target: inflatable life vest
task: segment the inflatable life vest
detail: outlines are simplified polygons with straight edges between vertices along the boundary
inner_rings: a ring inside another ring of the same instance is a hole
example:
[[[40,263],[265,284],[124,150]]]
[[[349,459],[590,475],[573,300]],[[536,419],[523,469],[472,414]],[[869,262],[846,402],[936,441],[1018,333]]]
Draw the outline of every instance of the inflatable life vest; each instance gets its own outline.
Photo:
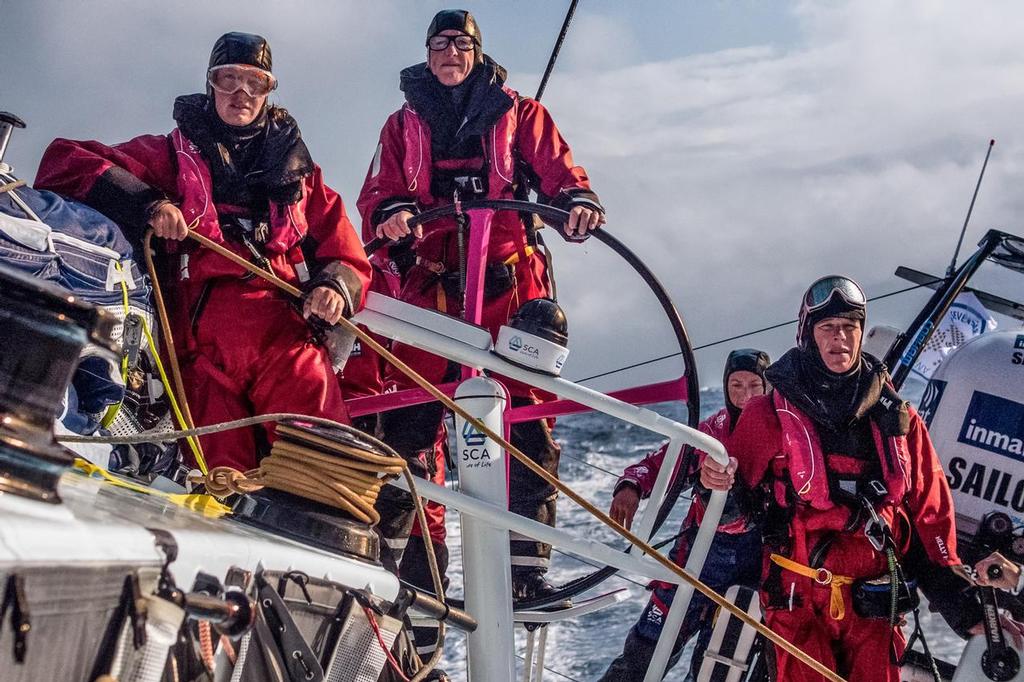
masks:
[[[837,507],[836,493],[847,492],[854,498],[858,493],[858,480],[870,472],[872,463],[846,456],[832,455],[826,459],[817,431],[811,419],[777,391],[773,391],[771,398],[782,432],[782,447],[787,475],[776,480],[775,500],[781,507],[789,506],[788,485],[799,500],[817,510],[826,511]],[[870,428],[879,458],[878,481],[885,489],[876,491],[877,503],[899,505],[909,490],[909,477],[907,473],[909,462],[906,438],[900,435],[884,436],[875,420],[870,419]]]

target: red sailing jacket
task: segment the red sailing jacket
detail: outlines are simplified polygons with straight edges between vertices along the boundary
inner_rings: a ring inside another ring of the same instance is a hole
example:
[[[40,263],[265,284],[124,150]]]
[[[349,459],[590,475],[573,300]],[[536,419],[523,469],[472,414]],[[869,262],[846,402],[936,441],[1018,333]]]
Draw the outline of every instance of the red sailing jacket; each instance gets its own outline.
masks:
[[[793,416],[780,419],[772,395],[755,397],[748,402],[729,441],[729,451],[738,461],[738,474],[749,487],[763,483],[771,467],[776,483],[790,479],[802,501],[796,505],[793,526],[802,530],[794,540],[798,546],[810,541],[804,535],[830,531],[842,531],[849,518],[847,508],[830,502],[827,480],[823,474],[827,461],[840,456],[823,453],[817,432],[812,421],[786,401],[778,403]],[[962,564],[958,557],[953,504],[948,482],[921,418],[911,406],[910,427],[906,435],[893,438],[890,452],[895,455],[896,467],[882,469],[889,496],[879,512],[892,527],[895,534],[899,534],[901,525],[892,521],[897,507],[905,501],[908,520],[915,528],[931,563],[942,568]],[[873,425],[876,447],[882,447],[881,436]],[[877,563],[878,557],[863,557],[863,564]],[[861,538],[864,529],[860,528],[850,534]],[[806,562],[806,556],[793,556],[796,560]],[[850,571],[856,576],[858,568],[851,566]],[[909,538],[897,538],[897,542],[907,542]]]
[[[111,169],[123,170],[180,205],[187,223],[198,220],[195,230],[247,258],[251,255],[239,244],[223,239],[213,201],[209,168],[194,145],[176,129],[166,136],[144,135],[118,145],[108,146],[95,141],[54,140],[42,157],[35,185],[80,200],[86,200],[96,181]],[[300,243],[308,235],[315,243],[315,265],[330,269],[348,290],[352,311],[361,310],[370,279],[370,267],[339,195],[325,184],[319,166],[304,180],[302,197],[296,204],[270,207],[270,238],[266,246],[266,254],[276,275],[291,284],[298,285],[305,279]],[[218,277],[243,277],[246,273],[241,267],[187,240],[179,244],[167,244],[168,250],[183,254],[178,272],[187,301],[191,301],[205,281]],[[254,277],[250,282],[253,287],[265,288],[274,286]]]
[[[655,482],[663,464],[669,443],[666,443],[640,461],[626,468],[616,485],[616,493],[622,484],[634,484],[639,490],[643,499],[651,495]],[[726,407],[698,424],[698,430],[726,444],[730,434],[730,416]],[[750,521],[744,514],[737,517],[725,520],[719,525],[717,532],[731,534],[746,532],[751,529]],[[694,495],[690,508],[683,522],[683,528],[699,524],[703,518],[705,509],[704,501],[700,495]],[[706,453],[699,451],[693,468],[688,474],[694,473],[706,457]],[[683,460],[678,458],[676,465],[676,474]]]
[[[539,193],[554,200],[573,190],[591,191],[589,180],[583,168],[574,164],[571,151],[546,109],[533,99],[523,98],[505,86],[504,91],[513,99],[513,105],[484,136],[484,155],[487,162],[488,188],[487,199],[512,199],[517,160],[524,162],[539,180]],[[430,192],[434,164],[431,154],[431,131],[425,122],[407,102],[388,118],[381,132],[379,143],[357,203],[363,222],[363,239],[368,242],[376,237],[375,230],[381,216],[397,205],[412,204],[421,211],[450,203],[450,199],[434,197]],[[493,219],[488,261],[503,260],[525,249],[526,237],[524,226],[518,214],[502,210]],[[450,262],[451,254],[447,254],[440,235],[452,229],[453,221],[438,220],[424,226],[425,234],[415,247],[419,255],[434,261]]]

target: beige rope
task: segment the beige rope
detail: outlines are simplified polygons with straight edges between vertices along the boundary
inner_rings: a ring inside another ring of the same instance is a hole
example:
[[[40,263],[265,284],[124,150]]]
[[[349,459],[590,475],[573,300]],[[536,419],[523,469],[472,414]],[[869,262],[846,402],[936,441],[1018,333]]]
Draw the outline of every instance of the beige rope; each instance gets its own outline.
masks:
[[[653,548],[646,542],[614,521],[606,514],[532,460],[505,439],[469,413],[348,319],[343,318],[338,322],[441,403],[471,424],[476,429],[490,438],[548,484],[553,486],[614,531],[710,600],[754,629],[774,644],[796,658],[831,682],[845,682],[843,678],[751,616]],[[194,231],[189,231],[190,237],[293,296],[301,298],[302,294],[299,289]],[[432,552],[428,552],[428,558],[432,558]]]

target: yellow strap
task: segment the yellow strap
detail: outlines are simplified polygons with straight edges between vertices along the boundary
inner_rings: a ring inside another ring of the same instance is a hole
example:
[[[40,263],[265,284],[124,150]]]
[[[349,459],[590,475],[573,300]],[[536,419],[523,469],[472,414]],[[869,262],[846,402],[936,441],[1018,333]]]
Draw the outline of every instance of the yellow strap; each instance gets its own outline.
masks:
[[[211,518],[217,518],[231,513],[231,508],[223,504],[211,495],[189,494],[172,494],[125,480],[117,477],[106,470],[82,458],[75,458],[75,468],[89,476],[97,476],[106,482],[116,486],[137,492],[162,498],[175,504],[197,512]]]
[[[520,254],[518,251],[509,257],[502,262],[506,265],[514,265],[518,263],[520,259]],[[535,247],[527,245],[525,249],[525,253],[527,257],[532,256],[535,252]]]
[[[830,586],[831,590],[830,597],[830,616],[837,621],[843,620],[845,616],[845,605],[841,587],[853,583],[854,579],[850,577],[837,575],[825,568],[814,569],[777,554],[772,553],[769,559],[784,569],[812,579],[820,586]]]

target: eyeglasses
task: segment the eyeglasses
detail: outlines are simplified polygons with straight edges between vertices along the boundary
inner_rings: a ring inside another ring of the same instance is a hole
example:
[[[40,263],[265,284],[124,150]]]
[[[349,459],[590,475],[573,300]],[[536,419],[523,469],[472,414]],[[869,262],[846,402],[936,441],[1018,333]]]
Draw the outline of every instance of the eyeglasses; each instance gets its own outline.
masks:
[[[812,312],[826,306],[835,294],[840,295],[848,304],[860,307],[866,306],[866,298],[863,291],[857,283],[848,278],[840,276],[829,276],[820,279],[813,283],[805,295],[803,303],[805,312]]]
[[[457,50],[464,52],[468,52],[474,50],[477,44],[475,38],[467,34],[451,35],[443,35],[439,34],[428,38],[426,44],[431,51],[443,51],[447,50],[450,44],[454,43]]]
[[[242,90],[249,96],[255,98],[266,96],[277,87],[277,80],[271,73],[254,66],[234,64],[215,66],[208,71],[208,83],[215,91],[229,95]]]

